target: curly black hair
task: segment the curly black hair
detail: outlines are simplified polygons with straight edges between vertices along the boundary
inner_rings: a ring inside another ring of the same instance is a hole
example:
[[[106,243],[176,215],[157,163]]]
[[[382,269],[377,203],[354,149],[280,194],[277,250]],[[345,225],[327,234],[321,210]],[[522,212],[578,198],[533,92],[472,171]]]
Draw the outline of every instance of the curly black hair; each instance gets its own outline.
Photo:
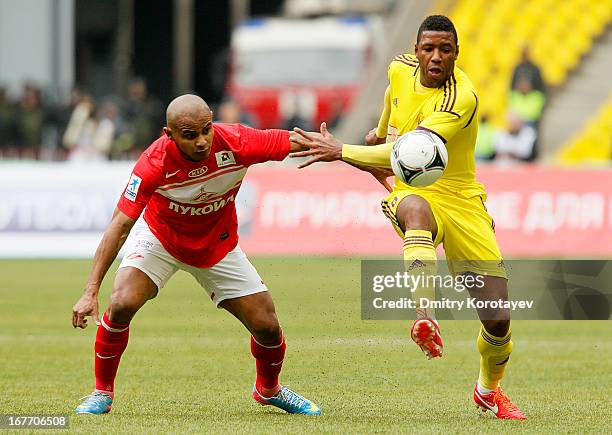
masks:
[[[420,39],[421,35],[424,31],[436,31],[449,32],[453,34],[453,35],[458,46],[458,39],[456,30],[454,25],[451,20],[447,17],[442,15],[431,15],[426,18],[421,24],[418,30],[417,37],[417,44]]]

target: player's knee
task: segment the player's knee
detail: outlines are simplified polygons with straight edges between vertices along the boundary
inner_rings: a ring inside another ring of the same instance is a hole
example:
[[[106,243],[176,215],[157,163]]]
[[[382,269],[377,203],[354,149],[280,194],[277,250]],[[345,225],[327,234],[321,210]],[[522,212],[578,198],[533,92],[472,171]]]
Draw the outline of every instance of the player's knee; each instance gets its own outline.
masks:
[[[251,331],[256,340],[262,344],[276,344],[280,341],[282,332],[281,331],[281,327],[275,314],[257,317],[251,324]]]
[[[507,319],[506,316],[502,316],[502,318],[498,319],[483,321],[483,325],[487,332],[494,336],[499,337],[504,337],[508,333],[510,326],[510,322],[509,315]]]
[[[427,230],[433,233],[435,230],[435,221],[431,208],[426,200],[418,196],[411,195],[402,200],[397,209],[397,216],[399,221],[405,230]]]
[[[120,288],[118,289],[114,289],[111,295],[108,311],[109,313],[110,320],[121,323],[128,323],[135,314],[142,306],[147,301],[143,299],[136,294],[125,289]]]

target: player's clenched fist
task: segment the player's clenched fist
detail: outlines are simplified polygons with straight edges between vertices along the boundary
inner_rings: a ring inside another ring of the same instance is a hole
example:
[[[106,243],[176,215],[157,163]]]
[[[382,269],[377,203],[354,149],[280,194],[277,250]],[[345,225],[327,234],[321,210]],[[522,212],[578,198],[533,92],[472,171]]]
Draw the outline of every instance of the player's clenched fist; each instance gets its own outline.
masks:
[[[72,323],[73,327],[83,328],[87,327],[87,321],[86,316],[91,316],[96,324],[99,324],[98,313],[98,301],[97,296],[86,294],[84,294],[73,307],[72,312]]]
[[[380,144],[385,143],[385,138],[379,138],[376,134],[377,128],[372,128],[365,137],[365,143],[368,145],[376,145]]]

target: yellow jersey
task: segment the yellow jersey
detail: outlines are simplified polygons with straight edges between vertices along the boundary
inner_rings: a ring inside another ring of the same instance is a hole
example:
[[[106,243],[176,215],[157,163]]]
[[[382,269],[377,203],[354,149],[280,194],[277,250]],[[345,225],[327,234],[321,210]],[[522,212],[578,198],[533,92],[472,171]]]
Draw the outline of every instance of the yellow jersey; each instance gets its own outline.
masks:
[[[389,166],[388,162],[393,142],[400,136],[416,128],[432,131],[444,141],[448,151],[448,164],[441,178],[432,185],[422,188],[416,188],[406,185],[395,177],[395,189],[424,190],[452,193],[467,198],[484,194],[484,186],[476,180],[474,152],[478,128],[478,98],[474,87],[465,73],[456,66],[448,80],[440,88],[427,88],[420,83],[420,70],[416,56],[409,54],[395,56],[388,68],[389,85],[385,94],[385,105],[377,130],[377,137],[386,137],[387,146],[365,147],[347,145],[343,146],[343,159],[354,163],[371,164],[371,166]],[[377,161],[368,160],[364,152],[371,155],[374,150],[367,150],[363,148],[376,148],[385,154],[385,165],[381,165],[382,153]]]

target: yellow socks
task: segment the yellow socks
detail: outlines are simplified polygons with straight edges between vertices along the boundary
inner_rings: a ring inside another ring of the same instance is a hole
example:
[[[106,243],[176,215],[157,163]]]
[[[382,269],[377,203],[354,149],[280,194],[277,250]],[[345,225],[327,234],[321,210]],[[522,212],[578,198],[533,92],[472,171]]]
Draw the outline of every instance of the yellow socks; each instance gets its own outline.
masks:
[[[477,341],[478,350],[481,356],[480,363],[480,370],[478,382],[479,389],[493,390],[497,389],[502,378],[513,347],[511,339],[511,333],[510,329],[504,337],[497,337],[490,334],[481,326]]]
[[[434,318],[434,310],[429,310],[426,306],[420,304],[421,298],[425,298],[431,301],[435,300],[435,285],[433,279],[427,279],[427,277],[435,277],[437,270],[437,259],[431,232],[424,230],[407,230],[405,234],[403,248],[403,253],[406,270],[411,274],[422,277],[419,281],[419,285],[415,285],[415,290],[412,294],[412,298],[417,302],[417,318],[426,317]]]

